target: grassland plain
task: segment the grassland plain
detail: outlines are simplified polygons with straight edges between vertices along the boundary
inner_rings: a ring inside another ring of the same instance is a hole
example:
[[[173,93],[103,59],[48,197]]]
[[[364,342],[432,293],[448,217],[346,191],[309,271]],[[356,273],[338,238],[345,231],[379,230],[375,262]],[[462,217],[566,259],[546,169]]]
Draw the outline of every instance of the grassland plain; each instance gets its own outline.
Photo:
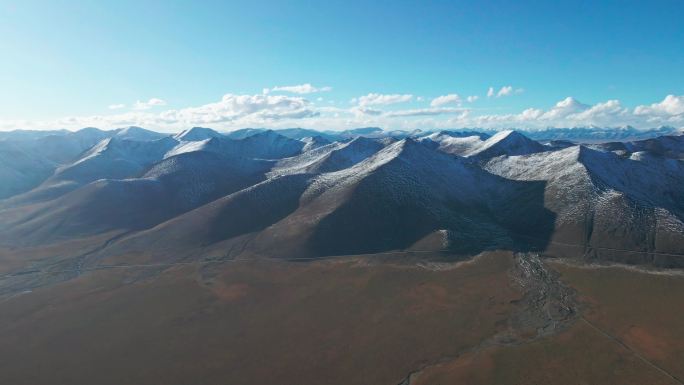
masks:
[[[508,274],[513,262],[510,253],[494,253],[454,267],[434,269],[404,264],[374,263],[359,259],[306,263],[263,261],[247,261],[208,266],[180,266],[149,277],[123,269],[91,272],[76,278],[6,299],[0,305],[0,382],[16,384],[192,384],[261,384],[277,382],[281,384],[396,384],[409,372],[429,362],[464,352],[502,330],[522,293],[510,284]]]
[[[676,272],[648,272],[622,267],[574,266],[559,262],[546,263],[560,273],[562,281],[576,290],[582,306],[581,316],[570,329],[556,335],[525,344],[515,346],[493,347],[472,352],[449,361],[437,364],[423,370],[410,383],[415,385],[422,384],[619,384],[681,384],[684,373],[684,311],[684,276]]]

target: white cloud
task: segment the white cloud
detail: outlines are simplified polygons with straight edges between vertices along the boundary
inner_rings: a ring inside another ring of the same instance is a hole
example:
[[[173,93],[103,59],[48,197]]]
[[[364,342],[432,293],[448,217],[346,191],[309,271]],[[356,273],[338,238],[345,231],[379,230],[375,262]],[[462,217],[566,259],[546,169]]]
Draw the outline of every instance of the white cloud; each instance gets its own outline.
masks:
[[[370,93],[367,95],[356,98],[360,106],[379,105],[387,105],[401,103],[411,101],[414,95],[408,94],[386,94]]]
[[[433,116],[449,114],[462,113],[464,110],[461,108],[456,108],[452,107],[442,108],[432,107],[434,108],[412,109],[391,111],[385,114],[389,117],[401,117],[424,116]]]
[[[609,100],[609,101],[598,103],[580,112],[576,113],[573,117],[573,119],[579,122],[590,121],[597,125],[608,125],[617,121],[625,121],[630,119],[630,114],[628,109],[623,107],[619,100]]]
[[[332,87],[327,86],[321,87],[315,87],[309,83],[304,84],[291,86],[277,86],[270,89],[264,89],[264,93],[268,93],[269,91],[273,91],[277,92],[279,91],[283,92],[287,92],[299,94],[306,94],[322,92],[328,92],[332,90]]]
[[[136,102],[133,107],[134,110],[145,110],[149,109],[153,107],[161,106],[165,106],[167,102],[163,100],[158,98],[152,98],[147,101],[136,101]]]
[[[449,95],[445,95],[437,97],[432,100],[430,104],[431,107],[438,107],[451,104],[454,105],[460,105],[461,103],[461,99],[459,95],[457,94],[447,94]]]
[[[624,106],[617,100],[609,100],[593,104],[585,104],[572,97],[565,98],[547,108],[527,108],[518,113],[499,114],[483,112],[487,110],[463,108],[458,106],[453,96],[446,95],[429,108],[399,109],[384,106],[414,100],[412,95],[393,95],[371,94],[357,98],[353,106],[329,105],[330,100],[315,104],[300,96],[265,93],[259,93],[254,95],[225,94],[219,101],[192,107],[157,111],[153,109],[118,111],[109,115],[75,116],[43,121],[28,120],[0,121],[0,130],[21,129],[47,129],[62,128],[75,129],[92,126],[108,129],[131,125],[135,125],[162,131],[172,132],[194,126],[207,126],[222,130],[227,130],[246,127],[268,127],[277,128],[297,126],[327,129],[341,129],[372,125],[390,129],[438,128],[456,128],[463,127],[540,129],[548,127],[566,127],[589,126],[613,127],[629,125],[639,128],[650,128],[665,125],[684,127],[684,95],[669,95],[660,101],[631,108]],[[150,106],[160,104],[152,100],[143,103]]]
[[[504,86],[497,92],[496,97],[508,96],[509,95],[513,92],[513,90],[512,86]]]
[[[523,111],[519,116],[521,120],[535,120],[541,118],[542,115],[543,117],[544,111],[540,109],[531,108],[528,108]]]
[[[586,110],[590,108],[590,105],[583,104],[578,101],[572,97],[568,97],[558,102],[549,110],[541,116],[541,118],[549,120],[564,118],[570,115],[578,113]]]
[[[498,98],[512,95],[513,94],[519,94],[524,92],[524,88],[520,88],[514,89],[512,86],[508,85],[506,86],[502,86],[497,92],[493,87],[489,87],[487,93],[487,97],[491,98],[491,97],[495,96]]]
[[[486,128],[515,128],[536,129],[548,127],[569,127],[588,126],[615,127],[629,125],[639,128],[651,128],[663,125],[672,125],[678,127],[684,126],[684,113],[678,103],[684,100],[684,96],[674,96],[670,95],[661,102],[646,106],[638,106],[633,111],[621,105],[619,100],[610,100],[590,105],[582,103],[572,97],[568,97],[558,102],[548,110],[529,108],[518,114],[497,114],[470,116],[459,122],[452,122],[452,124],[460,124],[464,126],[474,126]]]
[[[354,107],[350,110],[357,115],[367,115],[378,116],[383,114],[383,111],[366,107],[360,106],[356,107]]]
[[[160,114],[161,119],[174,122],[184,122],[190,124],[191,122],[208,124],[235,121],[246,118],[250,118],[259,121],[290,119],[297,119],[315,116],[319,114],[311,109],[311,103],[306,99],[299,97],[292,97],[281,95],[260,94],[254,95],[243,95],[225,94],[221,101],[197,107],[166,111]]]
[[[635,107],[634,113],[638,115],[657,115],[661,116],[674,115],[680,115],[684,114],[684,96],[667,95],[661,102],[652,104],[648,106],[643,105]]]
[[[479,96],[475,95],[470,95],[472,96],[468,96],[466,99],[467,102],[470,103],[474,102],[479,99]]]
[[[108,106],[108,108],[112,110],[122,109],[125,108],[125,104],[113,104]]]

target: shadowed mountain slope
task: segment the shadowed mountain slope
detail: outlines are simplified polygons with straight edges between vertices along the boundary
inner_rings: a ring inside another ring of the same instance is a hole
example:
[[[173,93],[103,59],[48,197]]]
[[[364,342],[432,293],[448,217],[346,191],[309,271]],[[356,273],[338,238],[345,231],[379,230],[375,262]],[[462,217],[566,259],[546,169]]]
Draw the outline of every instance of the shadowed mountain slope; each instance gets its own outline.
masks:
[[[543,252],[554,255],[664,266],[682,266],[684,241],[684,167],[680,158],[682,137],[665,137],[624,143],[543,145],[511,130],[492,135],[446,131],[430,134],[416,133],[417,138],[361,137],[328,143],[327,135],[300,140],[289,138],[270,130],[245,130],[235,138],[198,126],[173,137],[156,138],[137,128],[108,132],[91,129],[78,133],[83,143],[114,133],[80,155],[78,159],[58,169],[37,188],[5,200],[0,207],[0,243],[9,246],[48,245],[59,242],[118,234],[99,255],[113,257],[137,252],[160,258],[190,258],[203,249],[230,256],[239,254],[286,258],[372,253],[406,249],[444,251],[468,256],[490,249]],[[5,174],[13,177],[12,170],[37,170],[36,182],[57,165],[16,147],[15,142],[3,141],[0,146]],[[378,134],[374,128],[352,132]],[[121,139],[120,133],[142,139]],[[297,128],[290,133],[311,133]]]
[[[486,165],[486,169],[498,175],[517,180],[546,180],[545,206],[557,215],[554,238],[554,252],[567,255],[585,254],[595,257],[635,263],[654,263],[665,266],[682,265],[682,257],[648,253],[684,253],[683,203],[679,197],[684,196],[684,169],[680,161],[653,156],[639,156],[624,158],[610,152],[601,152],[582,146],[575,146],[558,151],[524,156],[494,159]]]
[[[544,249],[545,243],[520,236],[519,232],[529,231],[541,236],[551,237],[553,214],[543,208],[544,182],[514,182],[488,173],[452,157],[426,148],[411,139],[394,143],[367,159],[348,168],[315,176],[304,173],[276,177],[196,209],[147,231],[117,242],[107,254],[115,255],[147,245],[156,245],[166,250],[171,243],[175,248],[190,250],[251,233],[252,240],[244,252],[283,257],[321,256],[377,252],[408,248],[427,237],[438,237],[442,241],[433,249],[472,253],[489,248]],[[526,200],[510,208],[504,203],[506,198],[520,199]]]

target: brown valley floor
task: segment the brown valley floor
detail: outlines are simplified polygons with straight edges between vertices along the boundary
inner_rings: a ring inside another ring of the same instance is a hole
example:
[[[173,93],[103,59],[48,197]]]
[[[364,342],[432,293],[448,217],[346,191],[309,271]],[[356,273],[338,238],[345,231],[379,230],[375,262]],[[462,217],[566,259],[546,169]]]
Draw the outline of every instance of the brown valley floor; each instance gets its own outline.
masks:
[[[576,290],[581,312],[571,324],[548,336],[508,342],[495,338],[510,329],[510,319],[524,307],[524,288],[514,282],[511,272],[516,262],[509,252],[492,252],[459,264],[392,262],[360,258],[343,258],[320,262],[240,261],[220,264],[179,266],[147,274],[135,269],[112,269],[85,273],[81,277],[0,298],[0,384],[124,385],[129,384],[400,384],[677,384],[684,374],[684,276],[656,275],[616,268],[580,268],[554,262],[546,265],[559,272],[561,281]]]

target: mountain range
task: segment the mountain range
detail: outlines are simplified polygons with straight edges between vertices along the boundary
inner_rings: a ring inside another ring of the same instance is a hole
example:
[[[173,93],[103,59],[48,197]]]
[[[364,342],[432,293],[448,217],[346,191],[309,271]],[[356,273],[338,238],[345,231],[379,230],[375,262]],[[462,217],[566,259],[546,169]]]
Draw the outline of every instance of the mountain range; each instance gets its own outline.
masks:
[[[174,261],[203,257],[265,256],[275,258],[315,258],[406,250],[443,252],[462,257],[493,249],[540,252],[549,256],[670,267],[684,267],[684,137],[679,130],[664,128],[644,132],[629,128],[611,131],[594,128],[552,129],[532,133],[513,131],[485,131],[387,132],[374,128],[340,131],[243,129],[225,134],[198,126],[171,136],[137,127],[108,131],[91,128],[74,131],[35,132],[19,131],[0,134],[0,249],[28,248],[57,251],[62,259],[80,254],[63,245],[78,243],[88,250],[89,263],[137,260]]]

